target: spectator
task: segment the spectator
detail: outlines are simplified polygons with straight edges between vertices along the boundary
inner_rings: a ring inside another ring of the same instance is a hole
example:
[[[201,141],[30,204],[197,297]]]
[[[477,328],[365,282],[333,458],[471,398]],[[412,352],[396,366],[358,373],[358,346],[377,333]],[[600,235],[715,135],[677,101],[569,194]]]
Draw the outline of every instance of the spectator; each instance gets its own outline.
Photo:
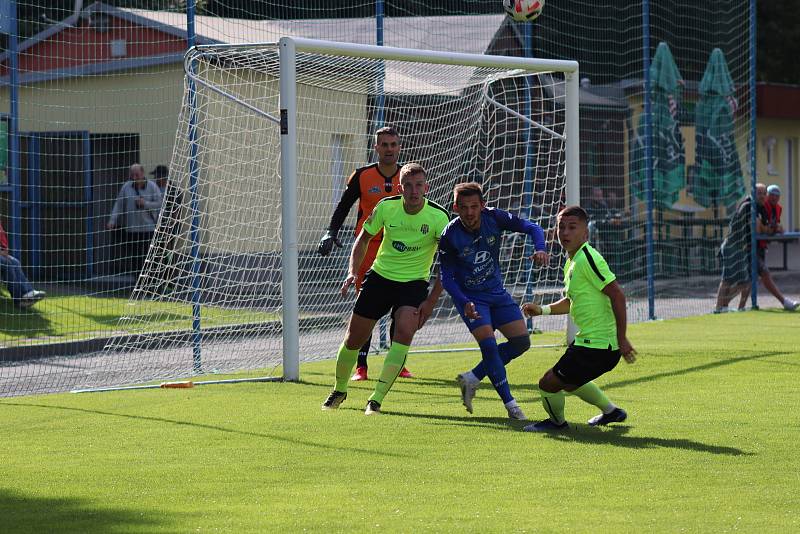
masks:
[[[777,197],[771,207],[767,207],[768,188],[762,183],[757,183],[756,188],[757,211],[756,226],[756,232],[760,234],[772,235],[776,233],[782,233],[783,229],[779,222],[780,206],[777,202],[780,195],[780,189],[773,185],[773,196]],[[760,239],[757,243],[758,269],[758,275],[765,288],[781,303],[786,311],[795,311],[800,303],[794,301],[783,295],[776,285],[766,264],[766,251],[768,247],[768,242]],[[749,297],[749,287],[747,293]]]
[[[780,187],[774,183],[767,188],[767,197],[764,205],[767,221],[767,226],[773,231],[770,233],[783,233],[784,229],[780,223],[782,210],[782,206],[779,204],[781,193]]]
[[[45,292],[34,289],[22,270],[21,264],[18,259],[10,255],[8,247],[8,239],[2,224],[0,224],[0,276],[5,283],[11,296],[15,306],[22,308],[27,308],[41,300],[46,296]]]
[[[739,204],[729,223],[728,233],[721,245],[719,253],[722,274],[717,296],[717,305],[712,313],[724,313],[730,311],[728,305],[736,294],[740,294],[738,310],[743,311],[745,307],[750,288],[751,214],[752,205],[749,194]]]
[[[125,246],[124,257],[127,273],[139,273],[142,269],[149,245],[155,229],[162,200],[161,192],[156,184],[146,178],[142,165],[136,163],[130,166],[129,175],[129,180],[124,183],[115,201],[112,212],[106,227],[112,229],[119,227],[122,219],[122,226],[125,231]]]

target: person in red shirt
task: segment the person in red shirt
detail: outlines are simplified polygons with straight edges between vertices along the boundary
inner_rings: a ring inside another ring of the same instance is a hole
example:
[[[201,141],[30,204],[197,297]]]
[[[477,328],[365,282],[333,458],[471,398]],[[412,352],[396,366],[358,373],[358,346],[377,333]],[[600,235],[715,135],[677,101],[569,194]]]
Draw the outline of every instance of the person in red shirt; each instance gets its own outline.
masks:
[[[384,198],[399,195],[399,176],[401,167],[398,163],[401,146],[400,136],[396,129],[390,126],[385,126],[376,131],[374,149],[378,158],[377,162],[357,169],[349,176],[346,188],[332,215],[329,226],[318,247],[318,252],[322,257],[331,254],[333,246],[342,247],[338,234],[353,205],[358,201],[358,212],[354,235],[358,236],[365,221],[369,217],[377,203]],[[355,284],[358,292],[366,273],[371,267],[382,240],[381,232],[370,241],[366,255],[361,264]],[[367,380],[367,356],[371,343],[371,337],[359,351],[356,373],[352,377],[353,381]],[[399,376],[409,378],[414,376],[404,367]]]
[[[27,308],[41,300],[47,295],[42,291],[35,290],[25,275],[18,259],[10,255],[8,238],[2,224],[0,224],[0,277],[5,283],[15,305],[20,308]]]

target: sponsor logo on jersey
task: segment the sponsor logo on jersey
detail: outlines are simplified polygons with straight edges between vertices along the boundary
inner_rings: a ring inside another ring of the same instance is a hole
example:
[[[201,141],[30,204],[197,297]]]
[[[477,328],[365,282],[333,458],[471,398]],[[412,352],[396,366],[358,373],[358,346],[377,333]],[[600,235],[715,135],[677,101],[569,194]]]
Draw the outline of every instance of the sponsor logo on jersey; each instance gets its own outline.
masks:
[[[372,186],[368,191],[368,192],[373,194],[377,194],[381,193],[381,189],[377,186]]]
[[[420,250],[421,247],[417,246],[409,246],[401,241],[395,240],[392,243],[392,247],[396,250],[400,252],[412,252]]]
[[[478,264],[482,264],[486,262],[491,260],[490,252],[486,251],[478,251],[475,256],[475,263]]]

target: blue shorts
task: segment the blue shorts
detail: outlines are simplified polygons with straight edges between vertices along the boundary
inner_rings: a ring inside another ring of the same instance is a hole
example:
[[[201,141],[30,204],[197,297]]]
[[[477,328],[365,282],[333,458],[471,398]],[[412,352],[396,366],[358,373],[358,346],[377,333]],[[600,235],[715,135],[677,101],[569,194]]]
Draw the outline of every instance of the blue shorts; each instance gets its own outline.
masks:
[[[468,301],[474,304],[479,315],[479,319],[468,319],[464,314],[464,307],[456,304],[456,308],[470,332],[483,325],[490,325],[494,331],[500,326],[519,320],[524,320],[519,306],[505,289],[500,288],[490,293],[471,294],[464,291]]]

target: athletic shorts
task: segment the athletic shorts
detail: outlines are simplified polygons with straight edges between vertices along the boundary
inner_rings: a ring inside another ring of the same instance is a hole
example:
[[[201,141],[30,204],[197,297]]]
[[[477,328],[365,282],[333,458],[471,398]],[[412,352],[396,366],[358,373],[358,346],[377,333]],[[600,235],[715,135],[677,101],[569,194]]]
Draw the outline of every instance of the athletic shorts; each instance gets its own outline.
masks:
[[[416,308],[428,297],[428,280],[417,280],[406,282],[399,282],[386,279],[371,269],[366,275],[364,282],[355,304],[353,313],[377,321],[391,310],[393,317],[396,310],[402,306],[410,306]]]
[[[456,308],[470,332],[484,325],[489,325],[494,330],[503,325],[519,320],[524,320],[519,306],[505,289],[501,288],[499,290],[489,293],[473,294],[465,291],[466,298],[475,305],[476,310],[481,317],[477,319],[470,319],[465,316],[463,306],[456,304]]]
[[[569,346],[564,354],[553,367],[555,374],[566,384],[581,386],[612,370],[619,362],[621,355],[620,350],[590,348],[582,346],[578,346],[573,343]]]

